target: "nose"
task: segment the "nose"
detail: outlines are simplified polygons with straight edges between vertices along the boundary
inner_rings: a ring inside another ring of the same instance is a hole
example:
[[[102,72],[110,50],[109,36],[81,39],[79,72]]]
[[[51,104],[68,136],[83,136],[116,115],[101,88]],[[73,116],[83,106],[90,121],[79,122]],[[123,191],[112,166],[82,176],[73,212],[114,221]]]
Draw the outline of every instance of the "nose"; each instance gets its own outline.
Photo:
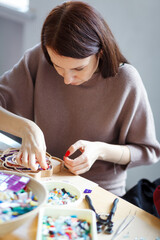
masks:
[[[71,72],[64,72],[63,76],[64,78],[64,83],[68,85],[69,84],[71,84],[74,78],[73,73]]]

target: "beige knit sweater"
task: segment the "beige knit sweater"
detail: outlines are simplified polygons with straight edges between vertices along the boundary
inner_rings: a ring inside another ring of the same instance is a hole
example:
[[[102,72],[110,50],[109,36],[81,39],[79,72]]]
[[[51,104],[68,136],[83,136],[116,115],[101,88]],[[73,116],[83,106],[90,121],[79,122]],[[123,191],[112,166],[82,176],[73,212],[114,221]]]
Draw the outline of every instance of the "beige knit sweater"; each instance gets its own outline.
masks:
[[[0,105],[10,111],[27,118],[35,121],[44,133],[48,152],[57,157],[62,158],[69,146],[79,140],[100,141],[113,144],[127,145],[131,153],[131,163],[127,166],[120,165],[116,166],[116,175],[114,172],[114,164],[103,161],[97,160],[90,170],[82,176],[96,182],[101,186],[110,191],[118,195],[122,195],[125,191],[126,171],[127,167],[131,167],[155,163],[160,158],[160,145],[156,139],[154,123],[152,113],[146,92],[140,76],[134,67],[128,64],[125,64],[119,68],[118,74],[114,77],[103,79],[99,73],[95,73],[89,81],[77,86],[65,85],[63,79],[52,66],[47,63],[41,49],[40,44],[26,52],[22,59],[9,71],[4,74],[0,79]]]

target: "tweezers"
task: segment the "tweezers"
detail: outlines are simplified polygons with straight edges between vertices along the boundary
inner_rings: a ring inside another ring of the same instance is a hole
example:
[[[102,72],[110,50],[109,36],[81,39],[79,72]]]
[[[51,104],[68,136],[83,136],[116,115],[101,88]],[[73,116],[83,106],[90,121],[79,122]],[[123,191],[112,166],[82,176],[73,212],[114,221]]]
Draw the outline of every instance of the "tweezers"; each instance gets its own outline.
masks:
[[[125,217],[123,221],[121,222],[116,231],[111,239],[112,240],[114,240],[125,228],[126,230],[126,228],[134,219],[136,215],[136,211],[135,214],[130,218],[129,219],[130,215],[131,209],[129,213],[126,217]]]

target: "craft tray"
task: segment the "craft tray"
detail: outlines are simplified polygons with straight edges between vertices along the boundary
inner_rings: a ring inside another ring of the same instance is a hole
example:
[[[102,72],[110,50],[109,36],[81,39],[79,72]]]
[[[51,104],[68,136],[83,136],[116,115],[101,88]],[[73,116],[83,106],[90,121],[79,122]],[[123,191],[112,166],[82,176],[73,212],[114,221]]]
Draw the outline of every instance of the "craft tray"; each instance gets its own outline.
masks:
[[[83,219],[90,223],[91,225],[91,240],[97,240],[97,236],[96,223],[95,213],[91,210],[87,209],[79,209],[73,208],[65,209],[58,207],[51,206],[42,207],[39,213],[38,219],[38,223],[37,236],[36,240],[43,240],[42,231],[43,216],[50,216],[56,218],[57,218],[60,216],[67,216],[76,215],[78,219]]]
[[[63,205],[59,205],[57,206],[64,207],[65,209],[66,205],[68,207],[73,207],[77,206],[81,203],[83,199],[83,195],[81,191],[81,190],[78,189],[75,185],[62,181],[45,181],[47,182],[42,182],[42,183],[45,187],[48,192],[52,190],[54,188],[62,189],[63,188],[68,192],[73,195],[77,195],[77,200],[73,202],[69,202],[68,204]],[[49,206],[56,206],[51,203],[45,203]]]

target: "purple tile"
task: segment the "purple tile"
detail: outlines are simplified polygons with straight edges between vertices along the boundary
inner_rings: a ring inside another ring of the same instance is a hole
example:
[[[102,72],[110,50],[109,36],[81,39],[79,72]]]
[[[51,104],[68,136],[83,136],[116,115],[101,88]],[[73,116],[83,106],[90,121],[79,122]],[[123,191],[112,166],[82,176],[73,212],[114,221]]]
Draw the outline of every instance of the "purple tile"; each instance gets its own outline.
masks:
[[[89,189],[85,189],[84,192],[85,193],[91,193],[93,191]]]

